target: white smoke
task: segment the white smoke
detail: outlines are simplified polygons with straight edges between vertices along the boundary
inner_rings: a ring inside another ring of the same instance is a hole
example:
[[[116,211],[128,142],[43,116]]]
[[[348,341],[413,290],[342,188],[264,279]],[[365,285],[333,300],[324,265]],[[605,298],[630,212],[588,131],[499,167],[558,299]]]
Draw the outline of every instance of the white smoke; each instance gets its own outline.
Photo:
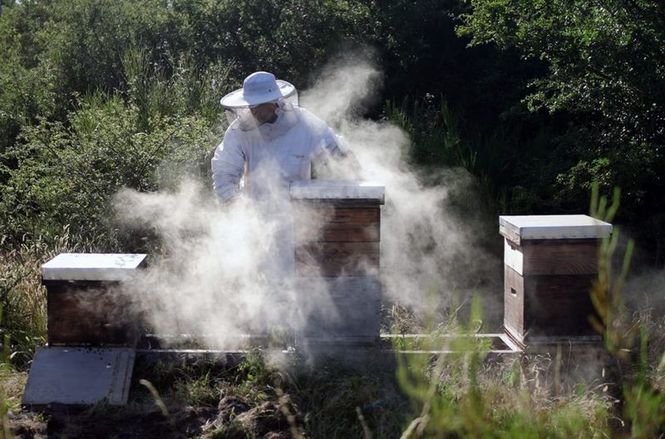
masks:
[[[344,319],[333,306],[325,286],[310,279],[306,289],[280,274],[292,262],[282,260],[280,250],[286,231],[279,209],[263,209],[242,198],[231,205],[219,205],[210,189],[198,182],[186,181],[174,192],[141,193],[126,189],[116,196],[118,217],[124,222],[153,232],[160,237],[164,251],[154,257],[149,268],[130,287],[128,293],[143,312],[146,320],[158,334],[197,334],[208,347],[233,347],[240,333],[268,333],[279,328],[296,333],[302,331],[312,313],[330,319]],[[433,298],[436,306],[447,305],[452,295],[464,296],[475,293],[496,299],[496,292],[502,291],[496,269],[501,263],[478,248],[478,217],[471,215],[463,221],[446,211],[451,191],[469,191],[468,198],[473,197],[472,177],[455,169],[442,174],[446,185],[424,186],[406,161],[410,143],[407,134],[393,124],[359,119],[358,112],[381,88],[381,74],[367,58],[348,58],[327,66],[313,87],[301,93],[301,105],[332,125],[352,150],[360,163],[362,179],[386,185],[386,204],[382,209],[381,244],[381,277],[386,302],[400,303],[420,313],[431,311]],[[316,231],[320,225],[317,217],[312,215],[306,228]],[[270,204],[286,203],[276,196]],[[335,171],[345,173],[344,167]]]
[[[502,313],[501,282],[500,271],[501,261],[481,248],[480,243],[486,239],[488,221],[471,208],[477,195],[473,177],[462,169],[443,170],[440,180],[445,183],[434,186],[424,185],[416,172],[407,163],[410,140],[405,132],[390,122],[376,122],[358,118],[356,112],[358,104],[372,99],[381,83],[382,74],[366,57],[346,57],[326,67],[313,87],[301,94],[302,105],[322,117],[335,128],[354,152],[362,168],[362,179],[380,183],[386,187],[386,204],[382,211],[381,244],[381,269],[385,296],[393,301],[412,308],[421,314],[435,306],[448,304],[452,296],[461,301],[472,293],[481,296],[495,315]],[[448,210],[450,193],[461,191],[468,202],[465,219],[461,219]],[[498,230],[494,229],[497,240],[500,240]]]
[[[635,312],[648,314],[649,318],[665,320],[662,316],[665,316],[665,270],[659,269],[650,269],[628,277],[621,294],[624,302],[630,312]]]
[[[336,314],[329,301],[325,285],[314,277],[308,278],[308,301],[296,300],[302,289],[291,277],[285,275],[293,266],[282,246],[290,246],[288,211],[273,208],[278,204],[285,205],[276,198],[260,205],[240,196],[233,204],[220,205],[200,182],[185,180],[174,192],[142,193],[126,189],[116,195],[116,209],[120,220],[139,228],[150,229],[160,238],[163,248],[146,269],[125,288],[125,292],[142,312],[146,321],[155,333],[175,335],[190,334],[210,348],[237,348],[244,334],[267,335],[300,332],[313,308],[331,311],[324,316],[335,318]],[[299,221],[300,226],[312,230],[317,226],[315,217],[311,222]]]

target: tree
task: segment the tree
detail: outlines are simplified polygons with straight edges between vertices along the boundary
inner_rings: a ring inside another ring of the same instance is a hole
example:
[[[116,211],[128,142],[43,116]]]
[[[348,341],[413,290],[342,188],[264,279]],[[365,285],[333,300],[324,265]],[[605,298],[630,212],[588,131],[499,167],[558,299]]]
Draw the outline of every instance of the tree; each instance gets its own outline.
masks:
[[[459,34],[472,36],[471,45],[495,44],[502,48],[517,48],[525,59],[539,59],[547,63],[548,72],[531,82],[530,93],[524,98],[531,110],[546,109],[551,112],[567,111],[575,115],[578,144],[568,152],[578,159],[567,173],[559,174],[558,183],[562,197],[579,197],[580,191],[587,192],[593,180],[599,180],[608,188],[615,184],[624,190],[627,207],[623,217],[643,226],[645,222],[658,226],[661,247],[665,225],[665,203],[660,195],[665,188],[665,17],[665,3],[649,0],[610,0],[604,1],[564,0],[469,0],[469,12],[463,15]]]

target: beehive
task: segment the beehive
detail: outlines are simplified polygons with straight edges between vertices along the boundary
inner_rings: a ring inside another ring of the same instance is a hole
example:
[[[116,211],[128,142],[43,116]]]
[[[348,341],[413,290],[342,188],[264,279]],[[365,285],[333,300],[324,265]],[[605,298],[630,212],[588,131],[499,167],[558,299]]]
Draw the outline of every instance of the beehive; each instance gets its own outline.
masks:
[[[137,336],[137,317],[131,313],[128,298],[120,293],[121,282],[130,281],[145,264],[146,254],[96,254],[62,253],[41,266],[42,282],[47,289],[48,346],[134,346]]]
[[[380,271],[380,230],[381,206],[384,202],[384,186],[365,183],[314,180],[293,183],[290,191],[292,199],[298,210],[296,224],[295,270],[301,286],[302,300],[308,300],[308,290],[317,289],[323,282],[332,309],[314,309],[310,312],[305,330],[305,337],[352,342],[374,341],[379,335],[381,294]]]
[[[595,313],[590,294],[592,283],[598,273],[598,252],[599,240],[608,236],[612,229],[611,224],[583,215],[548,215],[544,216],[500,216],[500,233],[504,238],[504,328],[508,335],[522,345],[534,343],[586,338],[597,336],[590,323],[590,317]]]

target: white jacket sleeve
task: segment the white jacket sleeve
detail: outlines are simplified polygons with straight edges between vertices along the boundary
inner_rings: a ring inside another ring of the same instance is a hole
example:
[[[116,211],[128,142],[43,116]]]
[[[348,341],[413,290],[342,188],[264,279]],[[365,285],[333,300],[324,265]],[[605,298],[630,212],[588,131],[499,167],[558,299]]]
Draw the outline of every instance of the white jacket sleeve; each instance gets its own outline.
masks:
[[[223,141],[217,148],[211,162],[213,181],[213,187],[220,200],[225,202],[230,200],[238,194],[239,190],[239,184],[243,174],[245,161],[245,156],[239,143],[231,136],[227,134]]]
[[[324,132],[320,134],[319,146],[313,158],[313,178],[340,178],[354,180],[359,179],[361,175],[361,168],[359,162],[352,150],[348,148],[341,136],[337,136],[331,128],[327,127]]]
[[[325,161],[326,160],[331,157],[341,159],[351,166],[356,171],[360,169],[359,163],[354,153],[346,144],[342,136],[336,135],[330,127],[327,127],[322,136],[322,147],[319,157],[323,156]]]

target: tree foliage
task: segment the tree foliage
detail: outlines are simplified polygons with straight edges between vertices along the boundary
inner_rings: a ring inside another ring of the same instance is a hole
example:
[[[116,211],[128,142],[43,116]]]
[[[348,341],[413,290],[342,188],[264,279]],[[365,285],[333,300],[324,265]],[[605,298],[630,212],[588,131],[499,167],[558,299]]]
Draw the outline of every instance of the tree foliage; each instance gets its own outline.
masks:
[[[665,163],[664,10],[662,3],[644,0],[579,1],[471,0],[420,1],[330,0],[298,1],[128,0],[4,0],[0,20],[0,184],[3,190],[0,222],[9,234],[39,233],[45,223],[29,223],[42,216],[88,227],[53,212],[57,205],[36,194],[49,185],[33,176],[31,185],[22,184],[35,167],[46,166],[55,150],[60,161],[74,160],[84,133],[99,132],[79,125],[84,112],[92,112],[123,134],[114,143],[131,151],[138,135],[158,141],[175,125],[189,121],[197,127],[193,137],[208,142],[191,148],[212,150],[219,139],[222,118],[218,98],[239,85],[248,72],[263,68],[306,89],[330,58],[369,47],[384,75],[384,88],[378,105],[369,109],[369,115],[399,122],[413,137],[412,162],[426,173],[437,167],[463,166],[479,179],[496,213],[576,213],[585,211],[591,182],[598,181],[603,192],[620,185],[625,196],[621,220],[645,234],[642,242],[655,243],[656,260],[665,255],[658,246],[665,248],[665,202],[659,194],[665,189]],[[98,182],[111,181],[141,189],[159,187],[155,167],[143,182],[103,165],[88,177]],[[89,215],[85,209],[109,202],[107,197],[69,207],[78,219]],[[32,215],[14,216],[16,193],[31,201]],[[95,141],[86,140],[86,154],[92,153]]]
[[[23,130],[24,142],[19,147],[10,149],[7,155],[20,165],[13,173],[0,199],[0,210],[4,215],[4,232],[11,236],[24,234],[57,236],[65,223],[80,236],[107,249],[116,245],[110,202],[114,194],[125,186],[148,191],[167,186],[173,179],[188,170],[190,175],[207,175],[207,170],[196,167],[209,159],[210,132],[204,120],[191,117],[168,117],[151,119],[149,129],[143,130],[141,113],[138,107],[131,104],[127,105],[117,98],[104,100],[101,95],[95,95],[82,102],[79,110],[71,113],[67,124],[43,121],[39,125]]]
[[[525,59],[537,59],[546,63],[548,70],[546,74],[533,80],[525,100],[531,110],[546,109],[551,112],[565,111],[572,114],[577,142],[568,149],[568,154],[577,157],[576,163],[556,178],[563,197],[569,199],[579,198],[581,192],[588,192],[592,181],[599,181],[606,190],[614,185],[622,187],[625,194],[628,216],[632,222],[648,220],[662,223],[663,204],[661,194],[665,186],[662,175],[665,170],[665,3],[648,0],[612,0],[603,2],[575,0],[534,1],[514,0],[470,0],[470,12],[463,16],[463,23],[459,28],[461,35],[471,35],[473,45],[492,43],[504,48],[517,48]]]
[[[360,37],[371,25],[368,6],[358,2],[309,1],[279,2],[116,0],[32,0],[4,5],[0,19],[0,179],[3,190],[0,199],[0,222],[8,241],[58,233],[66,223],[74,235],[92,240],[107,249],[117,239],[109,214],[112,195],[122,187],[153,191],[169,182],[164,173],[178,168],[208,178],[208,160],[223,127],[218,99],[236,86],[248,72],[262,67],[301,84],[340,44]]]

